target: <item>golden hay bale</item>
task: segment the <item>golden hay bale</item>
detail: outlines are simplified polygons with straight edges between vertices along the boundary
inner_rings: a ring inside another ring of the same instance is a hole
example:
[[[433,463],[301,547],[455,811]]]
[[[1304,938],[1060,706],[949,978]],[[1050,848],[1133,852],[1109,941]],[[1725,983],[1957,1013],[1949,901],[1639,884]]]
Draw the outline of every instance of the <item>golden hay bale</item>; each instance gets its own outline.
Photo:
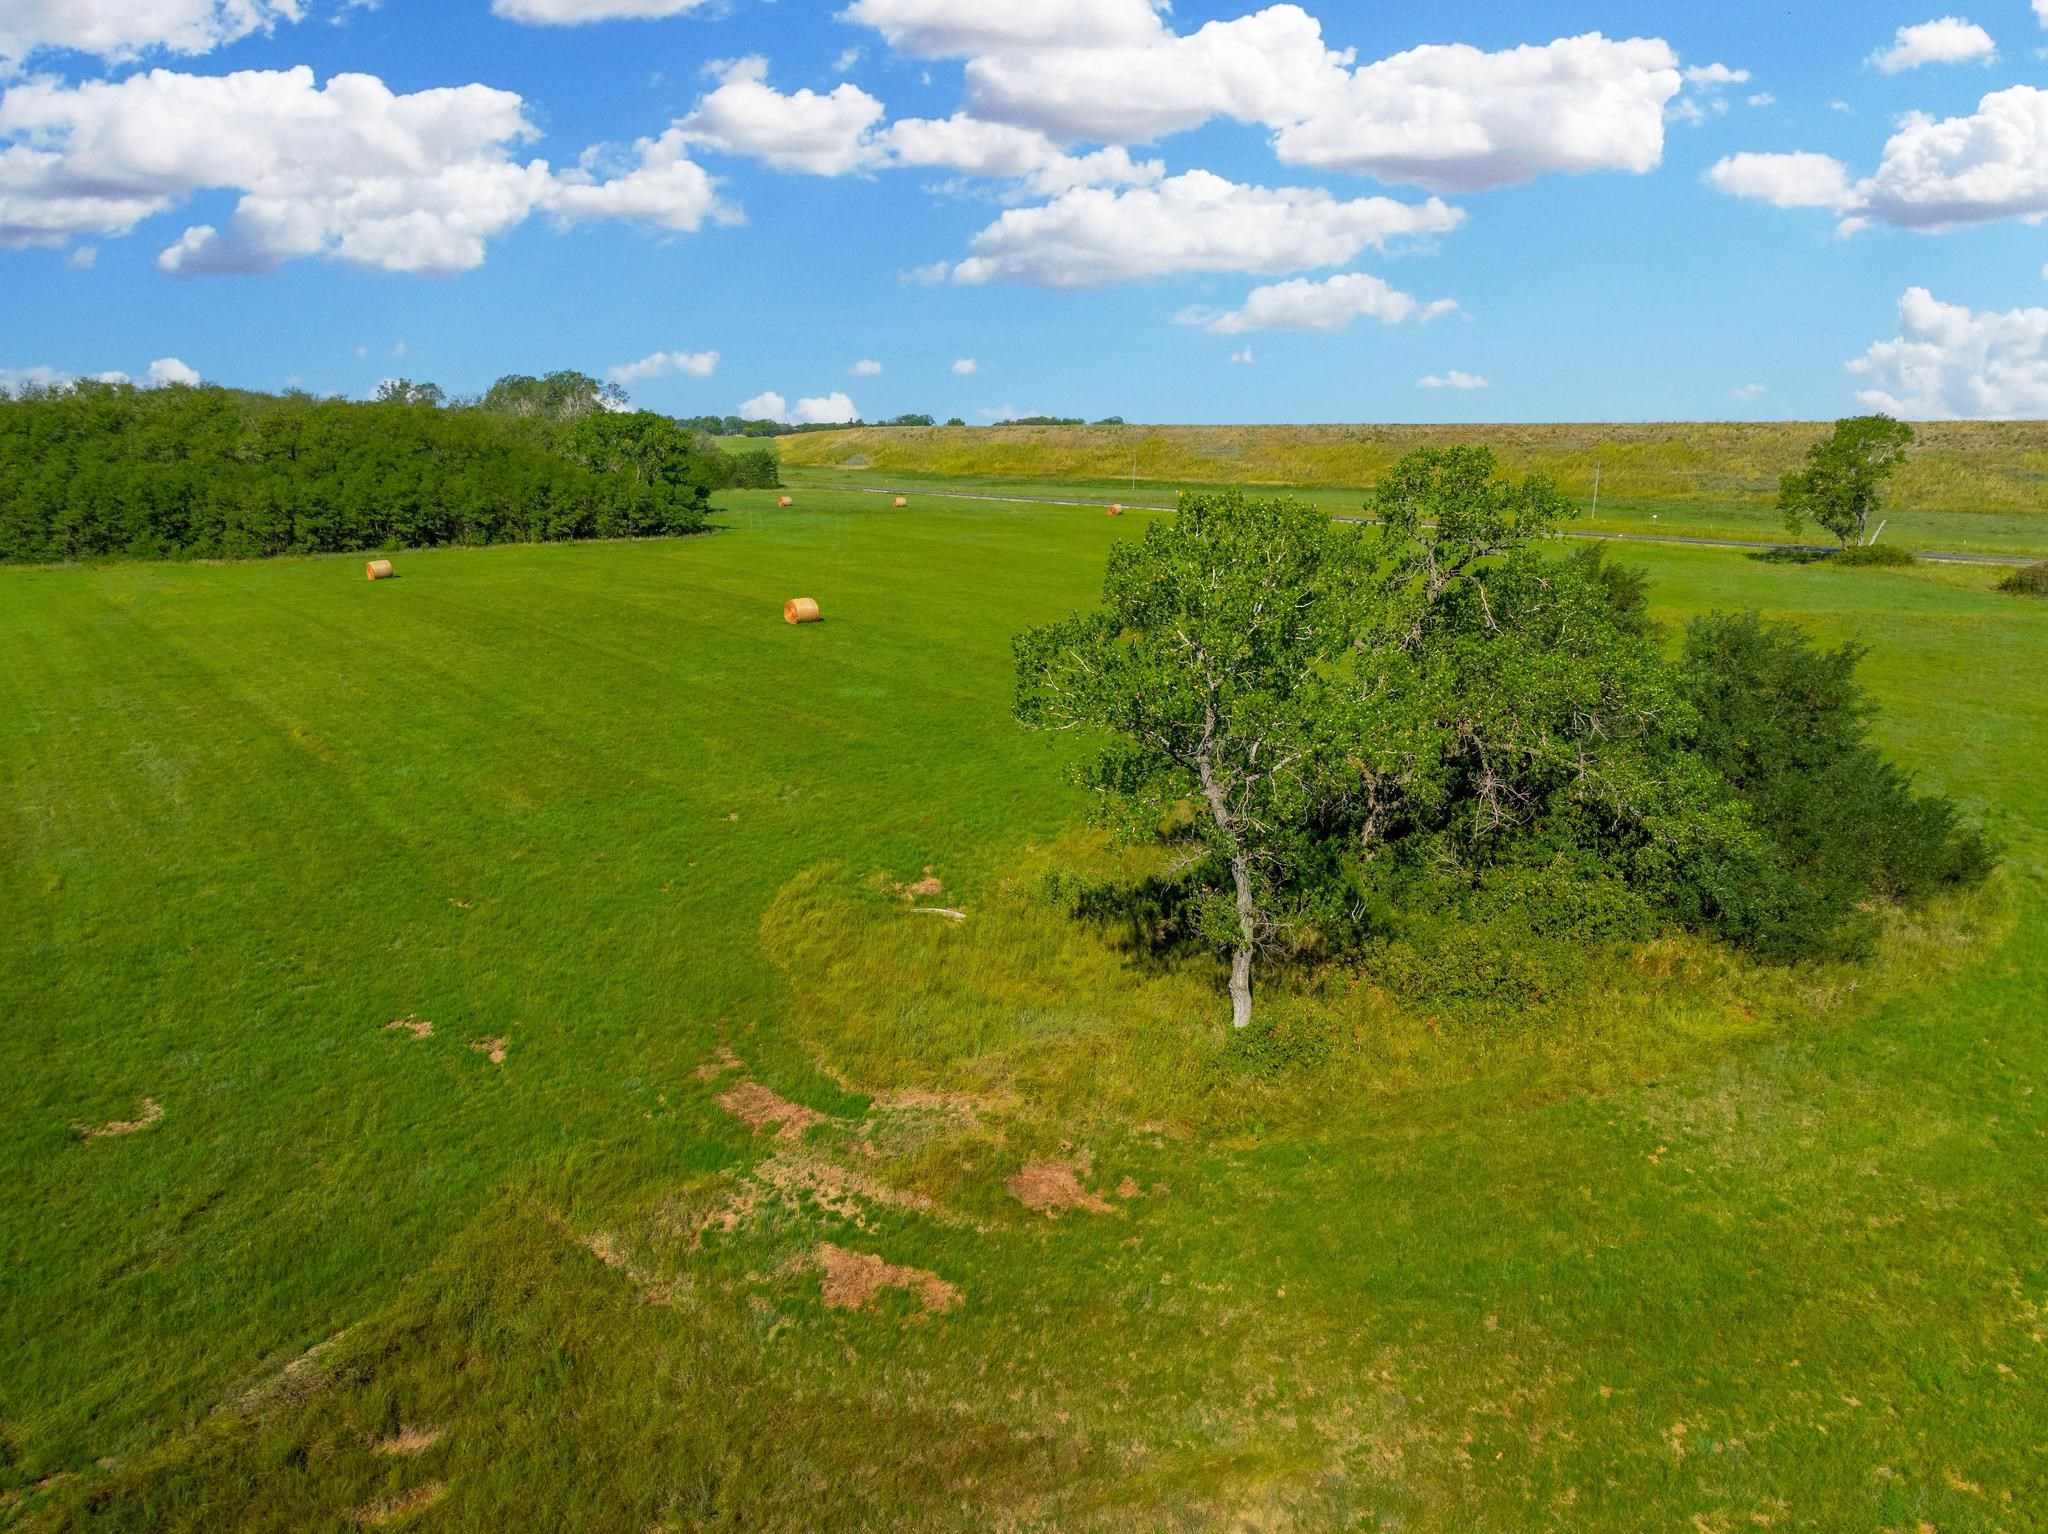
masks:
[[[906,497],[895,497],[894,503],[894,507],[899,509],[906,508],[909,503]]]
[[[790,508],[794,506],[793,498],[788,496],[784,496],[779,499],[778,504],[781,508]]]
[[[1112,504],[1107,509],[1108,516],[1113,517],[1121,517],[1124,513],[1124,507],[1120,504]]]
[[[821,622],[822,617],[819,605],[815,600],[807,598],[789,600],[785,605],[784,611],[785,621],[793,626]]]
[[[366,574],[369,581],[375,582],[393,578],[395,573],[392,563],[388,560],[372,560],[366,566]]]

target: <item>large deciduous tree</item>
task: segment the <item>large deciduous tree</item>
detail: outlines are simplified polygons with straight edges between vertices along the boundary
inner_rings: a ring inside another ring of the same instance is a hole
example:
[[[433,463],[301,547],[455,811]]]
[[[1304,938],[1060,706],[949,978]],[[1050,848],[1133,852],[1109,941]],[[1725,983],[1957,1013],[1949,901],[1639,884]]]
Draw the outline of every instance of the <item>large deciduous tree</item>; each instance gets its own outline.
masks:
[[[1779,504],[1790,530],[1797,533],[1809,519],[1833,534],[1844,547],[1869,539],[1869,521],[1880,509],[1884,485],[1904,460],[1915,434],[1909,425],[1882,414],[1840,420],[1828,436],[1809,447],[1804,468],[1783,477]]]
[[[1112,551],[1100,610],[1025,633],[1016,640],[1018,718],[1031,727],[1106,733],[1111,739],[1081,769],[1081,781],[1098,793],[1103,817],[1133,839],[1150,838],[1178,807],[1194,805],[1193,834],[1200,848],[1198,928],[1230,958],[1233,1023],[1241,1029],[1251,1022],[1253,959],[1271,939],[1307,865],[1318,856],[1325,814],[1354,776],[1342,750],[1356,698],[1347,663],[1365,571],[1362,537],[1294,499],[1251,500],[1232,494],[1184,496],[1178,516]]]

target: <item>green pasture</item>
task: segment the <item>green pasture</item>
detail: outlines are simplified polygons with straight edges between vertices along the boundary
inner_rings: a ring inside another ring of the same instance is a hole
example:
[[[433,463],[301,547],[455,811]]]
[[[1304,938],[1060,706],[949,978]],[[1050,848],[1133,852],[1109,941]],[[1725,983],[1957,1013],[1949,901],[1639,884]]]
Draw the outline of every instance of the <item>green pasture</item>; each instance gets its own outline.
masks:
[[[816,467],[785,463],[781,474],[792,491],[858,491],[870,495],[899,490],[908,496],[1093,502],[1170,508],[1180,493],[1230,488],[1214,481],[1057,480],[1038,476],[1010,479],[983,473],[939,475],[910,471],[888,473],[869,468]],[[1571,530],[1578,536],[1606,535],[1637,539],[1696,539],[1811,547],[1831,546],[1830,535],[1810,525],[1799,535],[1790,534],[1780,513],[1767,501],[1660,499],[1620,499],[1604,493],[1596,506],[1589,492],[1583,489],[1573,497],[1585,515]],[[2048,556],[2048,492],[2039,510],[1938,511],[1902,499],[1881,518],[1881,541],[1917,551],[1979,555],[2018,562]],[[1315,486],[1251,492],[1297,494],[1337,516],[1358,515],[1370,491],[1354,486]]]
[[[2048,604],[1995,594],[1996,569],[1841,570],[1641,544],[1659,618],[1748,607],[1864,644],[1886,748],[1990,825],[2008,856],[1988,889],[1888,920],[1873,962],[1770,971],[1680,936],[1654,941],[1520,1022],[1472,1025],[1338,972],[1268,977],[1262,1008],[1317,1051],[1252,1050],[1231,1039],[1215,967],[1141,958],[1052,903],[1047,873],[1110,866],[1055,743],[1010,720],[1011,635],[1093,601],[1110,541],[1139,535],[1153,514],[918,497],[903,511],[801,474],[792,497],[724,495],[712,535],[682,540],[412,552],[377,586],[349,559],[0,571],[0,1286],[0,1528],[142,1530],[937,1530],[1868,1531],[2022,1534],[2048,1522]],[[1079,1205],[1038,1213],[1011,1186],[1026,1166],[1064,1168]],[[833,1289],[833,1263],[870,1258],[887,1283],[857,1309]],[[792,596],[817,598],[824,624],[784,625]]]

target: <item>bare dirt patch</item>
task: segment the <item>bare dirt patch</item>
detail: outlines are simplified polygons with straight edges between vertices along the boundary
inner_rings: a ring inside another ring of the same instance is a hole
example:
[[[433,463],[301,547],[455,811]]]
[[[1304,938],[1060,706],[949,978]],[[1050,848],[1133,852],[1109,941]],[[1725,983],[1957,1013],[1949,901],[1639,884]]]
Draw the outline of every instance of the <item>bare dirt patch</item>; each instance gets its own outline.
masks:
[[[1041,1161],[1029,1163],[1005,1182],[1013,1196],[1031,1210],[1055,1216],[1068,1209],[1078,1208],[1094,1213],[1109,1213],[1113,1206],[1084,1186],[1075,1167],[1069,1163]]]
[[[469,1046],[472,1051],[486,1055],[493,1065],[504,1065],[509,1053],[509,1039],[504,1037],[471,1040]]]
[[[154,1099],[144,1098],[139,1102],[137,1119],[127,1121],[113,1121],[97,1126],[90,1126],[74,1122],[72,1129],[86,1140],[128,1136],[148,1129],[163,1119],[164,1111]]]
[[[434,1024],[430,1021],[422,1020],[415,1017],[409,1017],[387,1023],[382,1030],[387,1032],[402,1031],[409,1033],[414,1041],[422,1041],[432,1037],[434,1033]]]
[[[924,877],[920,880],[896,885],[895,890],[902,899],[909,900],[938,897],[943,894],[943,883],[934,874],[931,865],[924,869]]]
[[[694,1226],[689,1227],[691,1250],[701,1250],[706,1235],[714,1230],[729,1236],[751,1220],[762,1203],[764,1191],[759,1183],[748,1177],[738,1183],[731,1194],[716,1206],[696,1216]]]
[[[348,1516],[351,1522],[364,1527],[381,1527],[391,1524],[439,1503],[446,1497],[448,1488],[441,1481],[430,1481],[410,1491],[376,1500],[352,1511]]]
[[[865,1308],[882,1289],[902,1289],[916,1296],[927,1313],[943,1313],[960,1304],[962,1297],[957,1287],[926,1270],[890,1264],[879,1256],[848,1251],[830,1243],[820,1243],[803,1265],[823,1273],[822,1299],[827,1308],[860,1310]]]
[[[1133,1178],[1126,1176],[1119,1183],[1116,1190],[1117,1197],[1126,1201],[1138,1199],[1143,1196],[1143,1188]]]
[[[813,1109],[788,1101],[764,1086],[751,1081],[738,1084],[718,1097],[719,1105],[756,1132],[773,1128],[779,1140],[798,1141],[810,1127],[827,1121],[827,1116]]]
[[[374,1447],[376,1453],[386,1456],[412,1457],[423,1453],[440,1443],[446,1435],[446,1430],[439,1427],[408,1427],[389,1438],[378,1442]]]

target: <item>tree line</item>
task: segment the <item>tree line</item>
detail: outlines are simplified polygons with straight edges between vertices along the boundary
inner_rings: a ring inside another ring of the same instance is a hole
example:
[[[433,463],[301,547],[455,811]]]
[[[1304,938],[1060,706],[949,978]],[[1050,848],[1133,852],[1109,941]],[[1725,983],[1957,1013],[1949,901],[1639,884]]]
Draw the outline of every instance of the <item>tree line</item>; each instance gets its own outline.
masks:
[[[152,389],[90,381],[0,398],[0,562],[52,562],[90,558],[255,557],[424,546],[684,534],[703,528],[712,491],[736,485],[775,486],[780,479],[772,452],[730,454],[666,416],[631,410],[622,392],[577,373],[509,377],[475,400],[450,400],[433,384],[394,379],[367,404],[297,393],[273,396],[208,386]]]
[[[1381,481],[1367,505],[1370,526],[1342,526],[1308,503],[1227,493],[1183,496],[1178,516],[1111,552],[1100,608],[1018,637],[1016,714],[1028,727],[1084,733],[1097,747],[1077,771],[1106,821],[1134,843],[1178,843],[1175,869],[1139,890],[1075,889],[1077,909],[1124,914],[1156,941],[1204,943],[1229,961],[1234,1022],[1252,1021],[1252,967],[1261,954],[1313,960],[1366,956],[1439,987],[1475,989],[1492,974],[1535,975],[1542,963],[1674,926],[1717,935],[1770,960],[1858,953],[1871,940],[1877,906],[1984,878],[1994,852],[1947,799],[1924,795],[1872,745],[1856,649],[1821,650],[1792,627],[1725,613],[1696,619],[1673,654],[1649,614],[1645,579],[1592,548],[1558,558],[1548,542],[1577,510],[1545,479],[1508,480],[1484,448],[1415,452]]]

